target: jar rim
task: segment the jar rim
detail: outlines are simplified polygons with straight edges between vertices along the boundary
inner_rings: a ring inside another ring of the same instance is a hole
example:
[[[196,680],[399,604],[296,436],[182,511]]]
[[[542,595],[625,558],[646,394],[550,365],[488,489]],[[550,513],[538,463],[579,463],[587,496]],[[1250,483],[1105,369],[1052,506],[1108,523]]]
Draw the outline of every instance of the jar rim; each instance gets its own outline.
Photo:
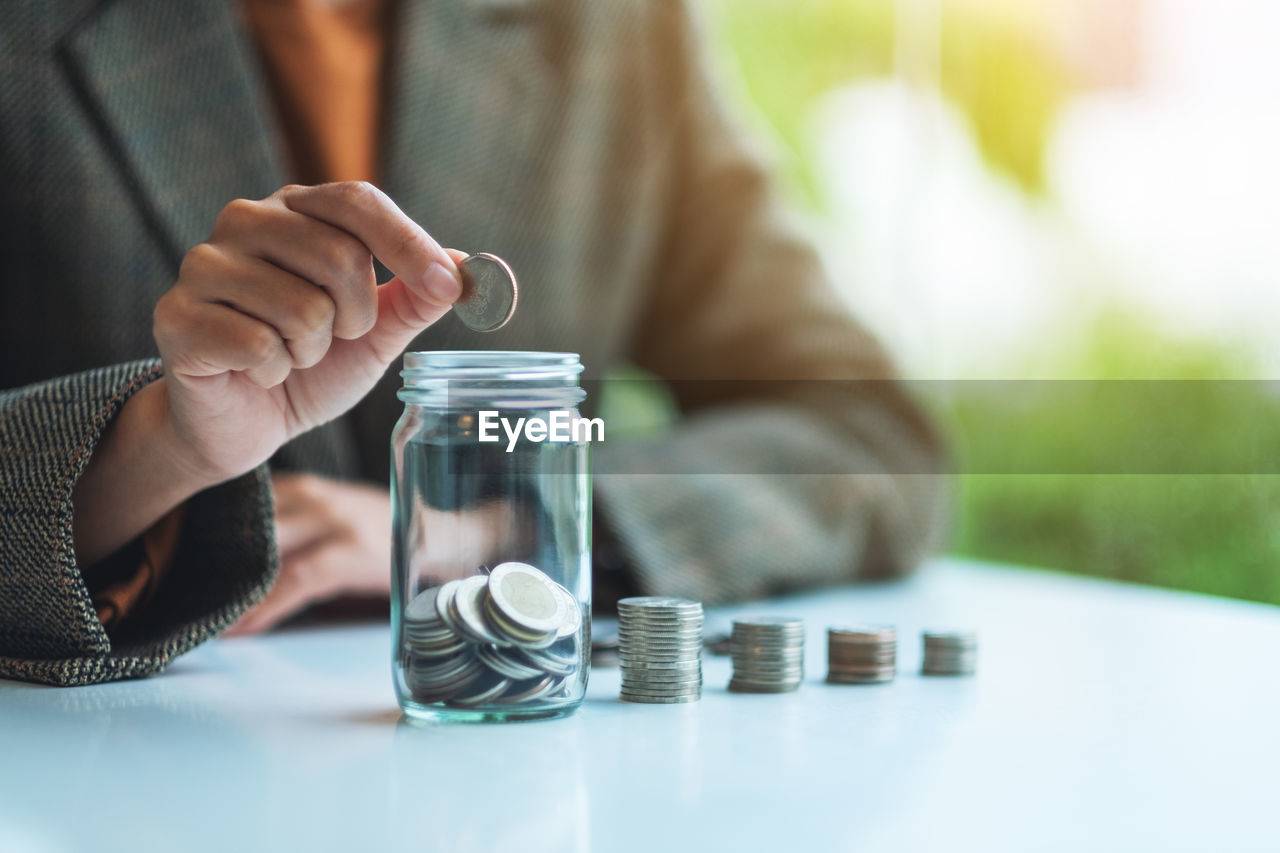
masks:
[[[404,366],[406,370],[426,369],[437,370],[488,368],[517,369],[527,367],[549,367],[560,366],[581,368],[580,357],[578,353],[510,350],[443,350],[439,351],[414,351],[404,353]]]
[[[578,378],[584,369],[578,354],[570,352],[455,350],[405,352],[404,367],[400,374],[405,383],[398,396],[406,402],[439,404],[448,401],[456,403],[508,396],[503,393],[518,390],[516,399],[547,404],[575,404],[585,396],[578,384]]]

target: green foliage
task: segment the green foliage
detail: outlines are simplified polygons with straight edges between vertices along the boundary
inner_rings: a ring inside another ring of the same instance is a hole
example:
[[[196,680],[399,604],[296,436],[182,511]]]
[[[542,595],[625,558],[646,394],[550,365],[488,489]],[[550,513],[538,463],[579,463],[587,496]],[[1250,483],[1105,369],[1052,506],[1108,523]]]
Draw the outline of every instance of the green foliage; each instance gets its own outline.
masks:
[[[886,77],[894,73],[899,27],[894,0],[710,0],[720,49],[740,72],[747,95],[784,141],[792,155],[785,164],[793,186],[798,186],[812,204],[818,179],[802,156],[804,127],[815,103],[828,92],[860,79]],[[968,116],[982,151],[993,167],[1008,174],[1030,192],[1043,189],[1043,152],[1057,108],[1070,92],[1067,70],[1041,42],[1013,19],[975,12],[973,8],[943,4],[940,32],[934,51],[937,70],[936,86]],[[905,67],[896,70],[913,79],[928,69]],[[927,30],[920,34],[921,41],[932,38]]]
[[[941,414],[960,446],[959,466],[969,472],[959,477],[959,521],[953,548],[963,554],[1280,604],[1280,531],[1274,521],[1280,505],[1280,476],[1266,474],[1280,457],[1280,399],[1265,383],[1233,381],[1229,377],[1244,375],[1241,356],[1206,342],[1162,333],[1134,317],[1112,315],[1104,319],[1063,372],[1114,381],[1098,383],[1048,383],[1034,387],[1047,393],[1020,396],[1013,390],[1003,399],[960,391]],[[1105,470],[1131,470],[1136,464],[1173,473],[1096,474],[1100,458]],[[1038,471],[1024,474],[990,474],[1001,455],[1011,468]],[[1120,398],[1130,392],[1144,397],[1126,408]],[[1154,382],[1115,382],[1138,377]]]
[[[979,558],[1055,568],[1143,583],[1280,604],[1280,541],[1275,522],[1280,505],[1280,477],[1267,475],[966,475],[960,478],[961,519],[952,550]]]

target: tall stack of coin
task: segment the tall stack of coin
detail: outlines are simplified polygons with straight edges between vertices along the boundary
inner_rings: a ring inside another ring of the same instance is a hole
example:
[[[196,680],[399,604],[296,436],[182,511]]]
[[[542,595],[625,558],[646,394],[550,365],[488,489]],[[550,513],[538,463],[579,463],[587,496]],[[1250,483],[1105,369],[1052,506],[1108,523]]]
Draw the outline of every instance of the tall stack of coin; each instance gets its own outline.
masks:
[[[582,667],[582,612],[575,596],[535,567],[513,561],[498,566],[489,574],[451,581],[417,594],[404,609],[403,624],[406,682],[415,700],[424,703],[446,702],[463,707],[531,702],[561,692]]]
[[[976,670],[977,636],[974,631],[923,631],[923,660],[921,672],[926,675],[972,675]]]
[[[803,678],[804,623],[799,618],[763,616],[733,621],[730,643],[733,670],[728,689],[735,692],[758,693],[787,692],[797,690]]]
[[[894,678],[896,673],[896,629],[891,626],[869,626],[828,630],[828,669],[827,682],[834,684],[859,684],[888,682]]]
[[[631,597],[618,601],[619,631],[619,662],[621,673],[621,698],[626,701],[646,703],[683,703],[700,700],[702,682],[701,657],[703,614],[701,603],[684,599],[663,597]]]

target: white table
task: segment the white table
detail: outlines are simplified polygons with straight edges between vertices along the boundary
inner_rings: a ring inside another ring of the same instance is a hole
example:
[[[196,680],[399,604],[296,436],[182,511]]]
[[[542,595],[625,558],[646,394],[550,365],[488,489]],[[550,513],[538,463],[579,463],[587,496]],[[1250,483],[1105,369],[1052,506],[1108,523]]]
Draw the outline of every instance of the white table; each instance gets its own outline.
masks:
[[[0,681],[0,851],[211,850],[630,850],[1227,851],[1280,849],[1280,609],[1035,572],[943,560],[908,582],[849,588],[708,615],[709,630],[733,613],[769,611],[803,616],[808,626],[808,680],[796,694],[759,696],[727,694],[728,659],[707,657],[703,701],[682,707],[619,703],[617,670],[594,669],[587,703],[568,719],[508,725],[413,725],[400,721],[390,686],[388,631],[382,626],[300,631],[210,643],[149,680],[74,689],[51,689]],[[855,621],[894,622],[902,638],[897,681],[881,686],[825,686],[825,627]],[[917,676],[922,626],[974,626],[981,632],[979,673],[969,680]]]

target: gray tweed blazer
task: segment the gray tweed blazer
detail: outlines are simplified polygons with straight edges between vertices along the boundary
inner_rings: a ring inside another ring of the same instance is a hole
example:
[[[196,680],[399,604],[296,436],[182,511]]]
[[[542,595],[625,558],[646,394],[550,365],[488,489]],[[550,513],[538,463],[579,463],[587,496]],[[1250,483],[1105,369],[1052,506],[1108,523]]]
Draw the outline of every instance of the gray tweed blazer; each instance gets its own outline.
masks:
[[[789,225],[762,170],[728,123],[699,63],[696,35],[679,0],[402,0],[396,10],[382,154],[384,190],[445,245],[498,252],[511,262],[524,283],[519,316],[502,332],[482,338],[448,317],[424,334],[414,348],[554,349],[579,351],[591,377],[628,363],[670,380],[682,417],[670,434],[640,446],[605,445],[597,454],[596,506],[641,589],[695,597],[709,603],[908,569],[936,542],[941,516],[938,444],[925,421],[893,381],[847,384],[892,375],[880,348],[839,306],[810,247]],[[171,284],[184,251],[205,239],[220,208],[235,197],[264,197],[289,180],[279,130],[257,58],[230,0],[10,0],[0,6],[0,282],[0,493],[0,676],[70,685],[148,674],[226,627],[268,588],[276,569],[266,468],[201,494],[189,505],[177,561],[145,614],[111,637],[96,620],[72,547],[72,489],[104,429],[130,394],[160,374],[150,330],[152,306]],[[389,436],[400,409],[391,372],[351,413],[285,447],[272,464],[386,482]]]

